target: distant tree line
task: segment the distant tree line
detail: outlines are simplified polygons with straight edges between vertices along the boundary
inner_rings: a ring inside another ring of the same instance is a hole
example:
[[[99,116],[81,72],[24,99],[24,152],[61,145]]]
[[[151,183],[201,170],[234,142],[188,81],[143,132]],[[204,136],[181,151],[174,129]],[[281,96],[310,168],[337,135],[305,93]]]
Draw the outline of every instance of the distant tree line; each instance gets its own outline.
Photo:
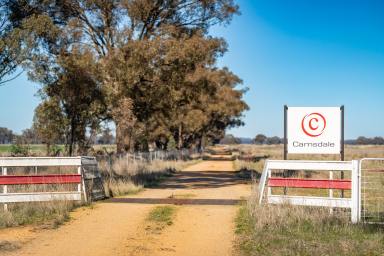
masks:
[[[230,145],[231,144],[241,144],[241,142],[242,142],[240,138],[238,138],[231,134],[226,134],[220,141],[219,143],[222,144]]]
[[[41,142],[33,131],[32,129],[27,129],[22,131],[21,135],[16,134],[10,129],[4,127],[0,127],[0,144],[13,144],[17,142],[20,142],[28,144],[34,144],[41,143]]]
[[[13,131],[3,127],[0,127],[0,144],[8,144],[12,143],[14,138],[14,134]]]
[[[262,134],[258,134],[254,139],[248,138],[243,138],[235,137],[235,136],[231,134],[227,134],[220,140],[220,144],[255,144],[260,145],[264,144],[269,145],[277,144],[281,144],[283,143],[283,139],[276,136],[270,137],[268,137]]]
[[[0,127],[0,144],[43,144],[44,142],[42,138],[40,138],[38,133],[32,128],[26,129],[21,132],[21,134],[17,134],[13,132],[13,131],[9,129],[4,127]],[[115,143],[115,137],[112,133],[111,129],[107,127],[103,129],[98,133],[94,139],[93,144],[106,144],[110,145]],[[66,142],[63,140],[58,140],[56,144],[63,144]]]
[[[4,127],[0,127],[0,144],[11,144],[15,143],[32,144],[42,144],[43,142],[42,138],[40,138],[38,133],[32,128],[26,129],[21,132],[21,134],[16,134],[10,129]],[[249,144],[266,145],[283,144],[283,138],[276,136],[268,137],[262,134],[256,135],[254,139],[248,138],[242,138],[236,137],[231,134],[226,134],[222,139],[215,141],[215,143],[226,144]],[[106,128],[101,128],[94,138],[92,144],[99,144],[110,145],[115,143],[115,137],[109,127],[104,127]],[[357,139],[345,140],[345,144],[354,145],[384,145],[384,138],[379,136],[374,137],[370,138],[362,136],[359,136]],[[172,141],[170,147],[175,149],[177,146],[175,141]],[[65,142],[63,139],[56,144],[64,144]]]
[[[346,140],[345,142],[346,144],[357,145],[384,145],[384,138],[382,137],[378,137],[368,138],[363,136],[359,136],[357,139],[353,140]]]
[[[345,144],[356,145],[384,145],[384,139],[383,137],[375,136],[377,137],[368,138],[363,136],[359,136],[357,139],[345,140]],[[262,145],[263,144],[271,145],[272,144],[280,144],[284,143],[284,139],[276,136],[270,137],[268,137],[262,134],[257,134],[253,140],[253,143],[256,144]]]
[[[266,135],[262,134],[257,134],[254,139],[246,138],[238,138],[231,134],[227,134],[220,141],[221,144],[247,144],[266,145],[270,145],[283,144],[284,142],[283,138],[281,138],[277,136],[267,137]],[[354,145],[384,145],[384,139],[383,137],[375,136],[377,137],[368,138],[363,136],[359,136],[357,139],[345,140],[345,144]]]
[[[117,152],[140,150],[145,151],[152,147],[166,150],[170,144],[180,148],[201,147],[206,143],[217,141],[223,137],[226,129],[242,125],[242,113],[249,108],[242,98],[247,89],[239,86],[243,81],[227,68],[217,68],[217,61],[227,50],[225,39],[214,37],[208,33],[213,25],[225,25],[231,22],[232,17],[239,13],[239,7],[231,0],[152,0],[111,1],[89,0],[61,1],[51,0],[0,0],[0,81],[4,82],[6,76],[14,75],[18,66],[28,71],[29,79],[40,84],[41,103],[36,109],[32,128],[40,140],[47,145],[47,151],[56,144],[64,142],[67,154],[86,154],[105,123],[115,123]]]
[[[260,145],[265,144],[267,145],[280,144],[284,143],[284,140],[278,136],[268,137],[262,134],[257,134],[253,140],[253,143],[256,144]]]

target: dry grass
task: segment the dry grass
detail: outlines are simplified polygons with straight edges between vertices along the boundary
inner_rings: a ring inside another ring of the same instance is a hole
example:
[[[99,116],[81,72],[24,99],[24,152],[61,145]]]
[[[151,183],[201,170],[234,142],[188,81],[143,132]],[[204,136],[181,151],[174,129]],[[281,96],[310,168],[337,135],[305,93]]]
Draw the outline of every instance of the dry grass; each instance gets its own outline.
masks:
[[[23,225],[36,224],[44,227],[45,228],[55,228],[57,227],[69,219],[69,214],[72,209],[84,204],[81,202],[71,201],[67,201],[62,201],[35,202],[15,203],[8,203],[8,210],[4,211],[3,204],[0,204],[0,228],[4,228]],[[25,193],[42,192],[73,191],[77,190],[77,184],[37,184],[35,185],[13,185],[7,186],[8,193]],[[11,174],[17,173],[18,174],[23,174],[20,169],[11,169]],[[0,186],[1,192],[4,186]]]
[[[69,212],[81,204],[70,201],[54,201],[50,202],[38,202],[28,203],[8,204],[8,211],[0,210],[0,228],[3,228],[16,226],[34,224],[43,225],[44,228],[55,228],[68,220],[69,220]]]
[[[266,160],[262,160],[257,162],[246,161],[240,160],[236,160],[233,162],[233,166],[234,170],[238,171],[245,170],[251,170],[256,172],[260,174],[261,176],[265,161]]]
[[[122,180],[111,179],[104,181],[104,185],[105,193],[107,197],[113,197],[131,194],[135,194],[139,192],[143,189],[143,185],[137,185],[132,182],[133,181],[127,180]]]
[[[176,171],[179,171],[187,166],[191,164],[196,163],[196,160],[188,161],[176,161],[168,160],[170,161],[156,160],[150,161],[148,162],[144,160],[133,160],[130,158],[125,157],[121,158],[116,158],[111,161],[107,158],[98,161],[99,168],[102,174],[112,176],[127,176],[131,177],[145,173],[152,173],[159,172],[163,171],[167,169],[172,169]]]
[[[243,144],[239,145],[231,146],[232,149],[240,150],[240,153],[245,154],[257,156],[269,156],[270,159],[283,159],[283,145],[252,145]],[[384,145],[345,145],[345,160],[350,160],[363,158],[368,157],[384,157]],[[289,154],[288,159],[318,160],[339,160],[339,155],[310,154],[304,155],[305,154]]]
[[[0,252],[9,252],[14,251],[20,248],[21,248],[21,246],[19,242],[16,242],[12,241],[12,242],[4,240],[0,240]]]
[[[108,197],[119,196],[138,193],[145,187],[151,187],[156,186],[165,178],[171,175],[175,172],[180,171],[189,165],[196,163],[199,160],[183,161],[166,161],[156,160],[148,162],[143,160],[139,161],[132,161],[132,159],[118,158],[113,161],[112,163],[108,161],[99,161],[99,167],[103,176],[105,192]]]
[[[241,207],[236,219],[237,247],[242,255],[355,255],[384,255],[384,231],[383,227],[368,225],[369,226],[351,224],[347,214],[336,214],[330,215],[329,210],[325,208],[297,207],[286,205],[258,205],[256,193],[255,192],[247,204]]]

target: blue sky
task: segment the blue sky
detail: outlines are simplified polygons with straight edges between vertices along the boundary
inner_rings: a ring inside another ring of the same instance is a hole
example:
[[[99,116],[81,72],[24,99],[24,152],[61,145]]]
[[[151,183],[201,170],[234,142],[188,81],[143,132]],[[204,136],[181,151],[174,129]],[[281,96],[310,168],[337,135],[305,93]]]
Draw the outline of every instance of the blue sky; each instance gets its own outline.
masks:
[[[224,37],[228,42],[229,50],[219,62],[219,66],[227,66],[244,80],[244,85],[250,89],[244,98],[251,108],[245,115],[245,126],[229,131],[237,136],[246,137],[253,137],[258,133],[263,133],[269,136],[275,135],[282,136],[283,130],[283,105],[296,106],[339,106],[344,104],[346,109],[346,138],[354,138],[360,135],[369,136],[384,136],[384,120],[382,112],[384,108],[384,1],[323,0],[303,1],[293,0],[289,1],[283,0],[244,0],[239,2],[242,15],[234,17],[233,21],[228,27],[216,27],[212,29],[212,35]],[[18,132],[30,126],[33,116],[33,110],[40,100],[35,95],[39,86],[28,81],[25,74],[0,89],[0,126],[8,127]]]

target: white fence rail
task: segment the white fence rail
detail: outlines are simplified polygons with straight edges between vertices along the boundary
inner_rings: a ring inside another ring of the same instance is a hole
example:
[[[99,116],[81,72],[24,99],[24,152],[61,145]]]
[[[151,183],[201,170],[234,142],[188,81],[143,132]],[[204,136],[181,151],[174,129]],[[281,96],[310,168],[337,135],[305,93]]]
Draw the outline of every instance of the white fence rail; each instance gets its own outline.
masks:
[[[351,219],[354,223],[358,221],[360,217],[360,200],[361,202],[360,186],[359,161],[355,160],[351,161],[312,161],[290,160],[267,160],[260,180],[259,195],[260,195],[259,202],[261,204],[265,196],[267,203],[276,204],[282,204],[286,203],[296,205],[312,206],[348,208],[351,209]],[[330,172],[337,171],[351,171],[351,181],[326,179],[308,180],[310,179],[272,178],[272,170],[283,170],[326,171]],[[329,197],[301,196],[273,195],[271,187],[280,187],[313,188],[330,189]],[[332,197],[332,189],[340,189],[351,189],[351,198],[336,198]],[[267,189],[266,194],[264,189]]]

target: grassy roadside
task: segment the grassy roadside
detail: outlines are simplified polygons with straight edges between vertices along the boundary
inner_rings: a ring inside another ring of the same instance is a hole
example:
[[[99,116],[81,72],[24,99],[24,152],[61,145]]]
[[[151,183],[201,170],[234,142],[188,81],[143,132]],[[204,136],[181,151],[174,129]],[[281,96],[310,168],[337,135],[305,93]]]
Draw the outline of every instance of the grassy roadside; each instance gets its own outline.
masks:
[[[330,216],[329,209],[323,208],[298,207],[287,205],[266,205],[258,206],[257,201],[257,193],[255,189],[248,202],[240,207],[236,220],[237,248],[241,255],[308,255],[312,256],[321,255],[384,255],[384,227],[369,225],[354,225],[350,223],[350,214],[342,209]],[[359,159],[365,157],[381,157],[384,153],[384,146],[346,146],[346,159]],[[282,145],[265,146],[241,145],[239,150],[253,156],[262,156],[267,155],[269,159],[281,159],[282,151]],[[254,171],[254,185],[257,186],[258,179],[257,174],[261,174],[265,162],[264,158],[254,162],[238,160],[234,162],[234,169],[238,171]],[[299,189],[289,188],[288,195],[302,195],[304,190],[306,195],[323,196],[328,194],[328,190],[311,189]],[[315,156],[294,156],[298,159],[316,159],[323,160],[332,158],[328,156],[317,155]],[[273,189],[273,194],[282,194],[282,189]],[[321,173],[312,172],[310,177],[320,177]],[[334,196],[339,197],[338,191],[334,191]],[[300,171],[297,175],[305,175]]]
[[[40,225],[46,228],[56,228],[70,219],[69,212],[80,206],[80,204],[75,202],[67,201],[59,201],[57,202],[36,202],[32,203],[12,204],[8,204],[8,211],[0,210],[0,229],[3,228],[18,226],[29,225],[33,224],[36,225]]]
[[[384,227],[366,225],[354,225],[349,222],[348,216],[344,215],[329,215],[329,209],[295,207],[286,205],[280,206],[260,206],[253,204],[246,204],[240,207],[236,220],[237,248],[241,255],[354,255],[384,255]]]

